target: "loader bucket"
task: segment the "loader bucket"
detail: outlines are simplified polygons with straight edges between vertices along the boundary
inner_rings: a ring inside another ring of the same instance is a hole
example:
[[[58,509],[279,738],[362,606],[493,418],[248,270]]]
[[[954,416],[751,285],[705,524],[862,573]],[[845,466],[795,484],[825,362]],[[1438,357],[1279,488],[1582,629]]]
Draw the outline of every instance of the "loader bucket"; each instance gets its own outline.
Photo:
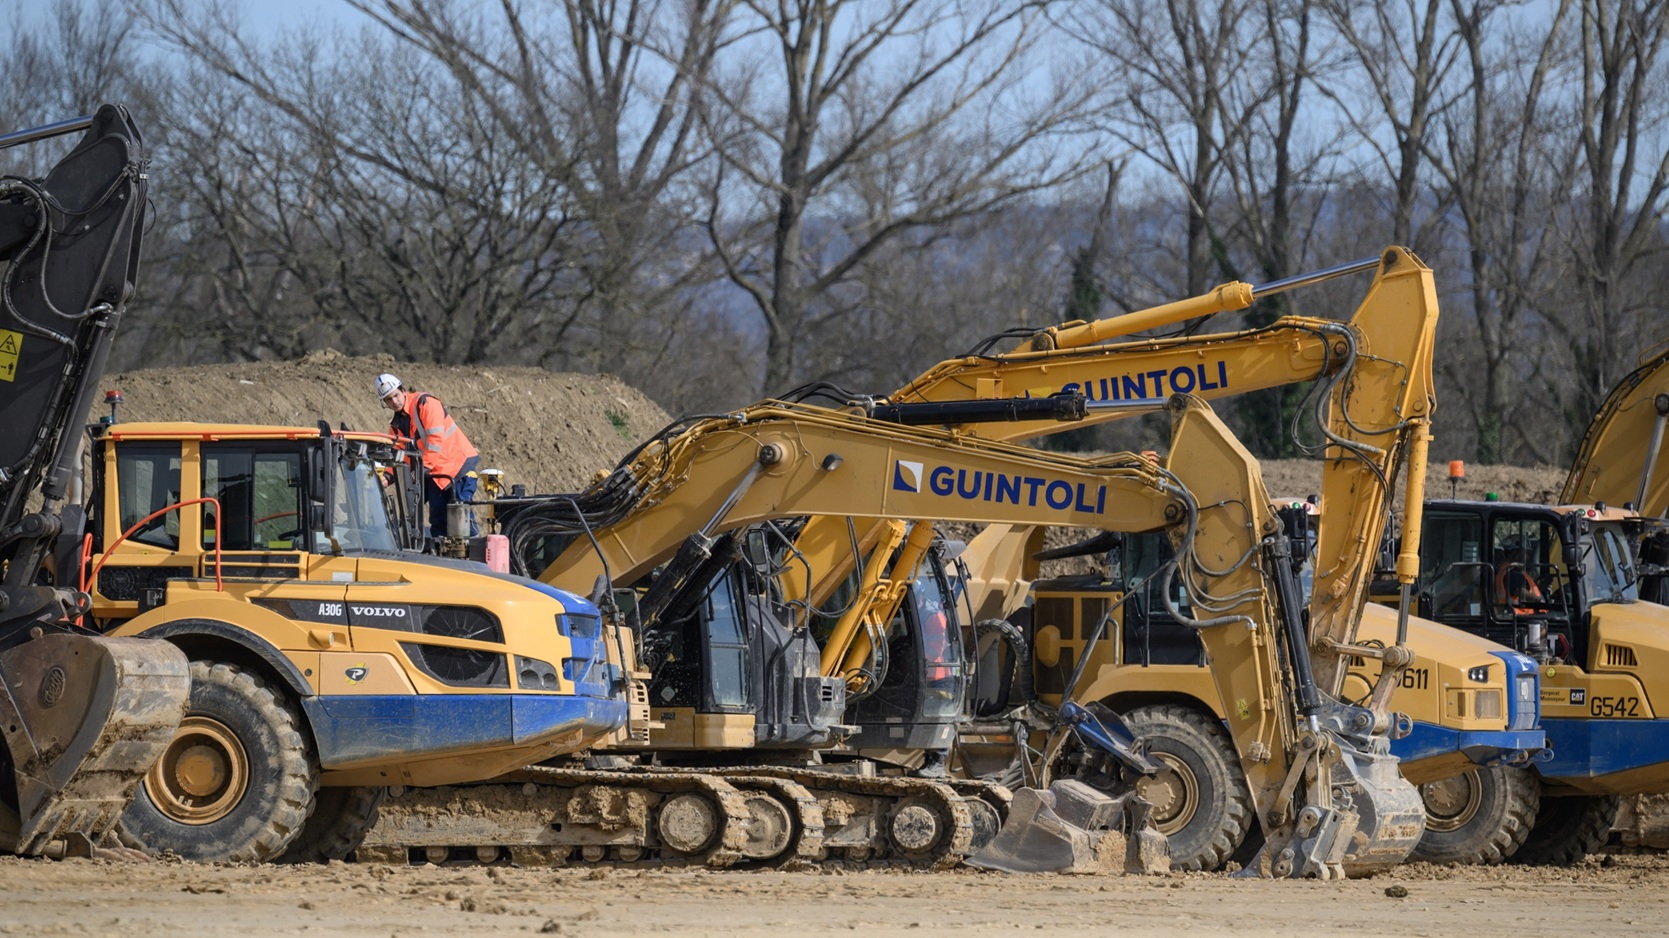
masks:
[[[41,854],[56,840],[95,843],[114,828],[148,770],[155,764],[174,735],[188,705],[190,685],[187,658],[178,648],[162,640],[63,634],[46,634],[0,653],[0,722],[13,778],[0,781],[0,827],[0,849],[22,854]]]

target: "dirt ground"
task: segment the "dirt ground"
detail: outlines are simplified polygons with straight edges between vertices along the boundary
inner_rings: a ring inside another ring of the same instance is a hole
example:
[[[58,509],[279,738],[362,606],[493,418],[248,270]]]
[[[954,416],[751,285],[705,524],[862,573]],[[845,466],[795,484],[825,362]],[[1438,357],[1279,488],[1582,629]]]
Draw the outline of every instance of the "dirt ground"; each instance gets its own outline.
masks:
[[[7,897],[0,909],[0,935],[153,936],[255,933],[318,936],[498,935],[627,936],[657,933],[730,938],[856,932],[878,936],[931,934],[951,929],[970,934],[1047,932],[1058,935],[1136,934],[1163,937],[1201,934],[1433,936],[1610,935],[1661,934],[1669,913],[1669,861],[1660,856],[1607,856],[1568,869],[1403,867],[1391,874],[1340,883],[1235,880],[1221,874],[1177,874],[1159,877],[1083,876],[1009,876],[995,873],[626,871],[358,865],[291,867],[0,859]]]

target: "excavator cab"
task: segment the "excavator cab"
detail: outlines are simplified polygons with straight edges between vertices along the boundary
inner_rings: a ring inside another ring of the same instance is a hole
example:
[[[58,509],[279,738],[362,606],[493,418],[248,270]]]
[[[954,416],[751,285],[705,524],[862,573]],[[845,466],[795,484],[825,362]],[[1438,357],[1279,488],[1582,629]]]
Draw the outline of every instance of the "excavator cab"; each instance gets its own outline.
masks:
[[[968,671],[964,649],[964,628],[951,579],[947,574],[943,543],[932,548],[885,633],[885,652],[876,658],[887,663],[883,674],[875,676],[873,691],[860,696],[848,709],[848,720],[859,728],[846,744],[857,750],[907,750],[925,753],[928,767],[943,766],[942,754],[950,748],[967,699]]]

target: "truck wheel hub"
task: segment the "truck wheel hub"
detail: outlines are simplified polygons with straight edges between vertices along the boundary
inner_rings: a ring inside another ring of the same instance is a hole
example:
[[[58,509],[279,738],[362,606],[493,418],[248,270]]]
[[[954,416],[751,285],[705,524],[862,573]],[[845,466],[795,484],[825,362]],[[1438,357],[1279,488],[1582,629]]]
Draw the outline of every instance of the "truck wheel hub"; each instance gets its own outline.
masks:
[[[1152,805],[1152,817],[1155,827],[1162,833],[1170,835],[1185,827],[1195,814],[1200,799],[1198,781],[1186,764],[1169,753],[1152,753],[1164,767],[1158,774],[1140,779],[1136,786],[1139,794]]]
[[[236,806],[247,786],[249,775],[249,762],[246,752],[234,733],[219,721],[203,716],[190,716],[185,719],[162,757],[146,776],[145,785],[151,800],[162,813],[180,823],[198,825],[211,823],[224,817]]]

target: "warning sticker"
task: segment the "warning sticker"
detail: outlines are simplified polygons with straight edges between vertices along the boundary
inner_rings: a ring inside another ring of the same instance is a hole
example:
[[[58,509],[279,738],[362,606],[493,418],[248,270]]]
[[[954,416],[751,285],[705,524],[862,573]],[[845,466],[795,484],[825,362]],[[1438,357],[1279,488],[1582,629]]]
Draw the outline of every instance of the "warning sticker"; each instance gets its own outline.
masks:
[[[20,350],[23,334],[15,331],[5,330],[0,330],[0,380],[10,382],[15,380]]]

